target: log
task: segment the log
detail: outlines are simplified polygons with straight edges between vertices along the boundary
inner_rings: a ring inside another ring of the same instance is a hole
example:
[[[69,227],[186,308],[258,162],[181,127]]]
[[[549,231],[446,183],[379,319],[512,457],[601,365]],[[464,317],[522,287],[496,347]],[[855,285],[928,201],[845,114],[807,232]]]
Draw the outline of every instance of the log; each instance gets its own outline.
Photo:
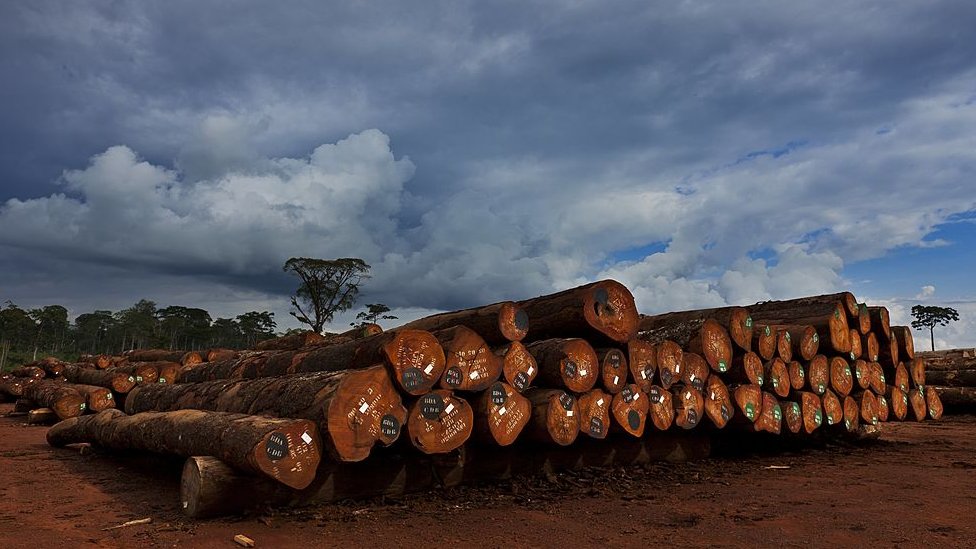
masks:
[[[849,354],[851,361],[853,361],[862,358],[864,355],[861,338],[861,335],[858,330],[852,328],[850,334],[851,350]]]
[[[125,365],[113,366],[105,369],[105,371],[115,374],[123,374],[133,377],[136,384],[151,383],[156,383],[159,376],[159,371],[155,362],[131,362]]]
[[[875,392],[876,395],[884,395],[885,393],[886,378],[884,374],[882,366],[877,362],[870,362],[869,367],[871,372],[870,385],[871,390]]]
[[[218,348],[208,350],[203,353],[206,362],[212,362],[235,359],[240,355],[240,351],[230,349]]]
[[[19,378],[11,376],[10,378],[2,381],[0,381],[0,394],[5,394],[11,397],[20,397],[24,395],[24,390],[26,386],[34,382],[35,378]]]
[[[599,388],[595,388],[579,396],[578,401],[580,413],[580,431],[595,439],[605,439],[612,425],[610,414],[613,395],[605,392]]]
[[[777,335],[773,328],[768,324],[755,324],[753,332],[753,336],[752,349],[764,360],[770,360],[775,356],[777,348]]]
[[[63,371],[63,373],[69,383],[99,386],[107,388],[118,394],[125,394],[131,391],[135,387],[136,383],[135,376],[122,372],[116,372],[104,369],[100,370],[81,367],[77,365],[66,365]]]
[[[595,350],[600,374],[599,378],[601,386],[612,395],[621,392],[627,384],[629,370],[626,355],[620,349],[614,348],[600,348]]]
[[[706,378],[709,376],[709,367],[705,359],[699,354],[692,352],[682,352],[681,374],[680,378],[681,382],[694,388],[699,391],[703,391]]]
[[[653,384],[647,393],[649,406],[648,413],[651,419],[652,424],[658,431],[666,431],[673,425],[674,421],[675,412],[670,391],[661,387]]]
[[[927,370],[955,370],[976,369],[976,349],[949,349],[951,350],[917,352],[915,357],[925,361]]]
[[[56,358],[52,357],[46,357],[42,359],[29,364],[26,366],[35,366],[44,370],[47,376],[52,377],[57,377],[62,375],[64,367],[67,363]]]
[[[910,327],[904,326],[891,326],[891,331],[896,337],[899,347],[899,356],[908,359],[914,359],[915,357],[913,335]]]
[[[719,308],[682,311],[650,316],[641,315],[639,331],[661,332],[660,338],[675,340],[683,344],[683,337],[671,335],[670,331],[687,332],[697,330],[696,324],[700,326],[706,320],[716,321],[726,332],[728,338],[740,349],[744,351],[751,351],[753,324],[748,310],[742,307],[723,307]],[[678,326],[683,326],[683,328],[674,328]]]
[[[276,350],[295,350],[304,347],[326,343],[329,339],[321,334],[311,331],[304,331],[266,340],[259,342],[254,346],[255,350],[267,351]]]
[[[923,387],[914,387],[908,392],[909,406],[909,417],[920,422],[925,420],[927,416],[927,406],[924,389]]]
[[[59,421],[59,416],[54,410],[45,407],[43,408],[38,408],[28,411],[26,421],[28,425],[41,425],[54,424]]]
[[[807,385],[811,391],[818,395],[822,396],[828,387],[830,378],[830,363],[826,356],[817,354],[806,366],[807,378]]]
[[[376,365],[367,369],[292,375],[276,378],[222,380],[189,384],[154,384],[137,386],[126,398],[125,411],[132,414],[148,411],[170,411],[189,408],[215,411],[307,419],[317,423],[322,436],[322,443],[334,460],[345,462],[361,461],[366,458],[376,444],[390,445],[397,440],[407,415],[400,396],[384,366]]]
[[[644,434],[645,425],[649,409],[649,402],[647,396],[641,392],[637,384],[627,384],[620,393],[613,395],[610,407],[612,421],[611,425],[634,437],[640,437]]]
[[[538,380],[545,386],[565,388],[575,393],[583,393],[593,388],[598,378],[599,371],[596,353],[586,340],[575,338],[571,339],[552,339],[536,341],[527,346],[528,351],[534,356],[539,368]]]
[[[807,391],[798,391],[791,394],[792,399],[800,404],[804,434],[810,434],[821,427],[824,417],[821,398],[814,393]]]
[[[432,333],[441,345],[445,356],[445,369],[439,384],[441,388],[452,390],[480,392],[485,390],[500,378],[502,371],[502,362],[494,353],[482,337],[471,329],[464,326],[449,327]]]
[[[14,376],[23,378],[42,379],[48,375],[45,370],[37,366],[20,366],[10,370],[10,374]]]
[[[735,406],[739,413],[735,416],[740,416],[753,423],[758,420],[762,411],[763,401],[763,392],[761,386],[757,384],[744,384],[730,387],[732,391]]]
[[[186,369],[192,368],[195,364],[182,365],[178,363],[170,362],[155,363],[158,372],[157,383],[176,383],[182,372]]]
[[[811,325],[795,324],[790,324],[786,325],[770,325],[771,330],[775,330],[778,334],[785,333],[791,344],[791,354],[793,358],[800,357],[805,361],[809,361],[818,353],[819,347],[819,336],[816,330]],[[777,348],[779,344],[779,340],[777,340]]]
[[[830,376],[830,385],[839,398],[849,395],[853,387],[853,377],[849,366],[846,360],[838,355],[830,358],[829,366]]]
[[[776,355],[786,363],[790,362],[793,357],[793,348],[792,337],[789,332],[773,327],[776,334]]]
[[[81,355],[78,362],[90,364],[97,369],[104,369],[113,365],[113,357],[106,355]]]
[[[864,302],[858,305],[858,312],[856,322],[859,333],[859,335],[865,335],[871,332],[871,316],[867,306]]]
[[[666,340],[655,345],[657,353],[658,377],[659,384],[666,390],[674,383],[680,380],[681,374],[681,365],[683,357],[683,352],[680,346],[676,343],[669,340]]]
[[[116,403],[112,391],[107,388],[93,385],[75,384],[67,384],[65,385],[75,390],[84,397],[87,409],[96,413],[107,409],[116,408]]]
[[[674,426],[675,425],[685,430],[695,428],[704,416],[704,412],[705,400],[702,392],[691,386],[680,383],[671,387],[670,391],[672,395],[672,402],[675,408]]]
[[[879,342],[879,362],[881,362],[884,367],[889,368],[895,367],[903,357],[899,356],[899,345],[896,332],[889,332],[889,339],[885,340]]]
[[[409,409],[407,420],[407,428],[410,440],[415,448],[426,454],[441,454],[450,452],[458,448],[470,438],[473,426],[473,411],[467,401],[448,390],[440,389],[430,392],[417,399]]]
[[[731,380],[740,383],[762,385],[764,381],[764,366],[761,357],[753,352],[749,351],[742,354],[738,354],[733,357],[733,365],[728,377]]]
[[[575,441],[580,431],[580,416],[578,402],[573,396],[559,389],[530,389],[524,393],[532,404],[532,417],[524,431],[527,438],[536,442],[561,446],[567,446]]]
[[[787,397],[791,389],[791,383],[788,369],[784,361],[776,357],[764,364],[764,379],[765,381],[764,388],[772,392],[779,397]]]
[[[802,390],[806,385],[806,373],[804,367],[799,361],[794,360],[786,364],[789,380],[789,385],[792,390]]]
[[[841,400],[831,389],[827,389],[821,397],[824,414],[827,426],[832,426],[841,424],[844,420],[844,408]]]
[[[885,307],[879,306],[871,306],[867,307],[871,323],[872,330],[880,337],[886,341],[890,339],[890,329],[889,312]]]
[[[724,372],[728,370],[732,357],[732,344],[727,330],[717,320],[710,318],[689,318],[678,324],[672,314],[656,316],[645,316],[641,318],[638,337],[646,341],[657,344],[667,341],[673,341],[685,350],[701,355],[715,372]]]
[[[627,342],[627,357],[628,368],[630,372],[630,381],[638,386],[642,392],[647,393],[654,382],[654,376],[657,369],[657,349],[655,345],[637,338],[633,338]]]
[[[32,401],[38,406],[53,409],[60,419],[65,419],[75,417],[85,413],[87,406],[83,396],[66,384],[44,380],[37,380],[25,387],[23,396]]]
[[[880,346],[877,337],[874,332],[870,332],[861,336],[862,347],[865,359],[871,362],[878,362],[880,358]]]
[[[904,421],[908,415],[909,401],[907,393],[906,393],[896,386],[887,386],[887,391],[886,395],[890,410],[890,415],[899,421]]]
[[[924,359],[911,359],[907,365],[907,369],[909,374],[909,380],[912,387],[920,387],[925,385],[925,379],[926,365]]]
[[[869,363],[861,359],[855,359],[851,366],[854,372],[855,386],[856,389],[865,390],[870,388],[871,386],[872,371]]]
[[[759,416],[754,423],[753,426],[756,431],[763,431],[778,435],[781,433],[783,418],[782,408],[776,396],[769,392],[763,391],[762,396],[762,410]]]
[[[703,392],[705,397],[704,406],[705,414],[716,428],[721,429],[725,427],[733,416],[734,412],[734,407],[728,387],[718,375],[712,374],[707,377]]]
[[[859,411],[859,420],[865,424],[876,425],[879,421],[878,403],[877,398],[873,392],[861,390],[854,392],[850,395],[857,404]]]
[[[906,367],[904,363],[898,363],[897,365],[891,373],[886,372],[886,376],[890,376],[893,380],[894,385],[898,387],[903,392],[907,394],[912,383],[912,378],[907,367]]]
[[[928,368],[925,372],[925,385],[934,385],[950,387],[957,387],[961,386],[970,387],[976,387],[976,369],[954,370],[929,370]]]
[[[887,398],[883,393],[881,394],[876,394],[877,406],[878,420],[881,422],[888,422],[890,414],[890,409]]]
[[[560,292],[527,300],[519,303],[530,319],[532,328],[531,335],[533,339],[583,337],[598,342],[609,340],[618,343],[625,343],[636,335],[639,318],[633,296],[625,286],[613,280],[604,280]]]
[[[505,381],[518,391],[522,392],[530,387],[538,372],[538,368],[536,360],[521,342],[513,342],[495,349],[494,354],[502,361],[502,374]]]
[[[358,339],[375,335],[382,333],[384,331],[382,327],[374,323],[366,323],[361,325],[353,327],[336,335],[340,338],[345,339]]]
[[[935,387],[930,387],[937,395],[944,408],[953,412],[960,412],[958,411],[971,412],[976,410],[976,387],[945,387],[937,386]]]
[[[507,446],[513,443],[525,427],[531,416],[531,402],[510,385],[503,382],[496,382],[477,399],[474,411],[474,423],[473,432],[479,440],[502,446]]]
[[[108,449],[145,451],[189,457],[195,455],[214,455],[240,470],[264,475],[294,489],[303,489],[311,483],[320,460],[320,444],[314,423],[306,420],[276,419],[248,415],[192,410],[168,412],[149,412],[128,416],[118,410],[110,409],[91,416],[74,418],[60,422],[47,432],[47,442],[56,448],[75,443],[92,443]]]
[[[783,301],[768,301],[750,306],[749,310],[754,322],[770,324],[810,324],[817,330],[821,344],[825,344],[835,352],[846,353],[850,352],[850,335],[848,321],[849,316],[856,317],[858,307],[855,300],[853,304],[853,312],[850,306],[852,294],[845,293],[807,297]]]
[[[801,403],[791,400],[784,400],[779,402],[782,412],[783,424],[789,433],[796,434],[803,432],[804,424]]]
[[[436,331],[459,325],[464,326],[478,333],[487,342],[492,345],[503,345],[513,341],[522,341],[528,332],[530,316],[524,308],[510,300],[490,305],[437,314],[412,321],[401,326],[401,328],[430,331]]]

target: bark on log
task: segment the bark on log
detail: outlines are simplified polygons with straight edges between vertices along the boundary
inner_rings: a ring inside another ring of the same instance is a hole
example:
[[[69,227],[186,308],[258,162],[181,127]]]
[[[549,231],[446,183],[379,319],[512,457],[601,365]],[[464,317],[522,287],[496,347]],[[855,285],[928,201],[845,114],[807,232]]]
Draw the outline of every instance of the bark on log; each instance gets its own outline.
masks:
[[[521,341],[527,335],[530,323],[529,314],[515,302],[505,301],[491,305],[437,314],[406,323],[400,328],[431,331],[437,331],[459,325],[464,326],[476,332],[483,337],[485,341],[492,345],[504,345],[511,341]],[[535,330],[535,322],[533,318],[533,333]]]
[[[976,369],[954,370],[927,370],[925,372],[925,385],[934,385],[950,387],[976,387]]]
[[[935,391],[945,409],[954,412],[973,412],[976,408],[976,387],[945,387],[938,386],[929,388]]]
[[[705,317],[700,318],[690,317],[679,323],[673,315],[682,313],[672,313],[666,315],[642,317],[638,337],[646,341],[658,344],[664,341],[673,341],[683,349],[703,356],[713,371],[726,372],[731,364],[732,354],[732,343],[727,330],[717,320]]]
[[[691,429],[697,427],[704,415],[705,400],[702,392],[691,386],[680,383],[671,387],[670,391],[672,395],[672,402],[675,408],[675,413],[674,424],[683,429]]]
[[[599,388],[595,388],[579,396],[578,403],[580,411],[580,431],[592,438],[601,439],[606,438],[612,424],[610,414],[613,395],[605,392]]]
[[[914,345],[912,332],[910,327],[904,326],[892,326],[891,330],[893,334],[896,334],[899,347],[899,356],[903,357],[903,359],[914,359],[915,357]]]
[[[633,338],[627,342],[627,352],[628,366],[630,373],[630,381],[638,386],[642,392],[647,393],[654,382],[654,377],[657,370],[657,350],[655,345],[637,338]]]
[[[382,333],[384,331],[382,327],[374,323],[366,323],[362,325],[353,327],[336,335],[343,339],[358,339],[375,335]]]
[[[502,372],[504,380],[521,393],[530,387],[538,372],[538,364],[522,342],[512,342],[494,350],[494,354],[502,361]]]
[[[681,373],[681,365],[683,357],[683,352],[680,346],[676,343],[670,340],[666,340],[655,345],[657,353],[658,377],[659,384],[665,389],[669,389],[673,383],[680,381]]]
[[[296,350],[300,348],[325,343],[329,340],[326,337],[313,331],[305,331],[293,334],[270,339],[259,342],[254,346],[255,350],[267,351],[276,350]]]
[[[473,411],[467,401],[448,390],[439,389],[429,392],[415,401],[409,411],[407,421],[408,434],[411,442],[415,448],[426,454],[441,454],[450,452],[458,448],[470,438],[473,426]]]
[[[889,312],[885,307],[877,306],[868,307],[869,316],[871,321],[872,331],[885,341],[890,340],[890,329]]]
[[[925,361],[927,370],[957,370],[976,369],[976,349],[954,349],[931,352],[917,352],[915,358],[921,359]]]
[[[320,460],[319,438],[313,422],[305,420],[267,418],[256,416],[194,410],[183,410],[171,412],[150,412],[129,416],[112,408],[95,415],[70,419],[57,424],[48,431],[47,440],[50,445],[60,447],[67,444],[87,442],[111,449],[145,451],[182,456],[213,455],[241,470],[261,474],[295,489],[305,488],[311,483]]]
[[[628,364],[625,354],[620,350],[616,348],[599,348],[595,350],[599,366],[600,377],[599,375],[600,384],[606,391],[612,395],[621,392],[626,385],[628,380]]]
[[[252,380],[225,380],[176,385],[162,384],[140,385],[126,397],[125,410],[131,414],[147,411],[170,411],[189,408],[215,411],[307,419],[318,423],[324,446],[335,460],[347,462],[364,460],[377,442],[388,446],[398,438],[407,413],[387,371],[381,364],[367,369],[292,375],[276,378],[264,378]]]
[[[674,419],[674,408],[670,391],[661,387],[653,384],[647,393],[649,409],[648,412],[654,427],[660,431],[666,431],[673,425]]]
[[[28,366],[35,366],[44,370],[48,377],[57,377],[62,375],[64,367],[67,363],[56,358],[52,357],[45,357],[44,359],[38,360],[27,365]]]
[[[751,384],[762,385],[764,381],[764,366],[761,358],[754,352],[749,351],[742,354],[738,354],[733,357],[733,365],[727,377],[732,381],[745,384]]]
[[[39,406],[53,409],[60,419],[72,418],[83,414],[87,408],[85,397],[66,384],[39,379],[24,387],[23,396]]]
[[[849,395],[853,388],[854,380],[848,363],[843,357],[835,356],[830,358],[829,368],[830,374],[830,385],[839,398]]]
[[[10,370],[10,374],[14,376],[23,378],[42,379],[47,377],[45,370],[37,366],[20,366]]]
[[[834,426],[842,423],[844,419],[844,408],[841,400],[831,389],[827,389],[821,397],[824,414],[827,426]]]
[[[43,407],[45,408],[37,408],[27,412],[27,425],[39,425],[43,424],[48,425],[57,423],[60,419],[55,411],[49,408]]]
[[[479,440],[502,446],[507,446],[513,443],[525,427],[531,416],[531,402],[510,385],[503,382],[496,382],[477,399],[474,411],[474,434]]]
[[[66,384],[66,386],[75,390],[81,394],[85,399],[87,409],[96,413],[113,408],[117,408],[114,396],[111,390],[107,388],[93,385],[75,384]]]
[[[680,340],[670,335],[670,330],[679,330],[675,326],[686,326],[679,331],[695,331],[695,326],[703,324],[705,320],[713,320],[726,330],[727,337],[740,349],[744,351],[751,351],[753,325],[748,310],[742,307],[726,307],[720,308],[683,311],[650,316],[641,315],[639,331],[644,331],[660,333],[660,339]]]
[[[68,365],[64,368],[63,373],[68,382],[79,384],[91,385],[103,387],[110,389],[114,392],[120,394],[125,394],[131,391],[136,385],[135,376],[122,372],[114,372],[110,370],[102,370],[86,368],[76,365]]]
[[[681,382],[694,388],[699,391],[703,390],[706,378],[709,376],[709,367],[705,359],[699,354],[692,352],[682,352],[681,378]]]
[[[575,441],[580,431],[580,412],[577,400],[570,394],[558,389],[530,389],[524,393],[532,405],[532,416],[525,430],[526,438],[538,442],[563,446],[567,446]]]
[[[799,361],[793,360],[786,365],[788,373],[790,389],[793,390],[802,390],[806,385],[806,373],[804,367]]]
[[[233,359],[239,357],[241,352],[236,350],[219,348],[220,349],[210,349],[205,352],[205,362],[213,362]]]
[[[590,345],[584,339],[574,338],[572,339],[552,339],[536,341],[527,346],[528,351],[532,354],[538,364],[539,372],[538,379],[543,386],[565,388],[575,393],[583,393],[593,388],[599,376],[599,371],[596,353]]]
[[[909,401],[907,393],[896,386],[888,386],[886,395],[890,410],[890,416],[899,421],[904,421],[908,415]]]
[[[788,369],[784,361],[776,357],[764,364],[764,379],[765,381],[764,388],[779,397],[787,397],[791,388],[791,383]]]
[[[763,360],[770,360],[775,356],[777,347],[777,336],[776,332],[771,325],[767,324],[758,323],[754,326],[752,348]]]
[[[14,397],[20,397],[24,395],[24,389],[30,384],[37,380],[33,378],[19,378],[13,376],[0,382],[0,394],[5,394]]]
[[[625,286],[613,280],[605,280],[564,291],[523,301],[518,304],[531,320],[531,338],[536,339],[567,337],[584,337],[597,342],[608,339],[617,343],[625,343],[637,334],[638,315],[633,296]]]
[[[641,437],[644,432],[649,406],[647,395],[643,394],[636,384],[628,384],[618,393],[612,396],[611,407],[612,425],[630,435],[636,437]]]
[[[768,301],[750,306],[749,310],[754,322],[769,324],[810,324],[817,330],[821,344],[829,346],[834,352],[845,353],[850,352],[850,335],[848,321],[849,316],[855,319],[858,313],[856,300],[851,313],[850,306],[851,294],[845,293],[807,297],[783,301]]]
[[[439,384],[442,389],[479,392],[484,391],[501,377],[502,369],[502,362],[494,353],[482,337],[473,330],[464,326],[456,326],[431,333],[437,338],[443,349],[445,357],[445,369]]]
[[[758,420],[762,411],[763,401],[763,392],[761,386],[757,384],[745,384],[731,387],[730,387],[737,412],[736,417],[744,417],[748,422],[753,423]]]
[[[723,429],[734,415],[734,407],[729,390],[721,378],[714,374],[712,374],[707,378],[703,392],[705,399],[704,408],[705,414],[716,428]]]

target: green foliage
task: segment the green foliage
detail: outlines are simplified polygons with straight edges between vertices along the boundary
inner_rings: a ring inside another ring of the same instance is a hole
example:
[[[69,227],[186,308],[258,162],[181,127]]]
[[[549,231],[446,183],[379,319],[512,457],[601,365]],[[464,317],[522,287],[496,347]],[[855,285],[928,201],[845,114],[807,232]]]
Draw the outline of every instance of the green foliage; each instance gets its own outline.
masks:
[[[375,323],[379,320],[393,319],[397,319],[397,316],[389,315],[384,314],[392,310],[384,304],[366,304],[367,310],[358,313],[356,318],[359,322],[350,323],[351,326],[360,327],[368,324]]]
[[[289,313],[299,321],[310,326],[315,333],[321,333],[325,324],[331,321],[335,314],[350,309],[358,296],[360,283],[369,277],[370,266],[361,259],[355,258],[342,258],[331,260],[308,258],[289,258],[282,269],[299,277],[300,283],[295,295],[291,299],[291,303],[295,310]]]
[[[959,317],[958,313],[955,309],[947,307],[930,306],[914,305],[911,311],[913,318],[912,327],[916,329],[928,328],[930,332],[931,351],[934,350],[934,327],[937,325],[942,326],[946,326],[951,322],[958,321]]]

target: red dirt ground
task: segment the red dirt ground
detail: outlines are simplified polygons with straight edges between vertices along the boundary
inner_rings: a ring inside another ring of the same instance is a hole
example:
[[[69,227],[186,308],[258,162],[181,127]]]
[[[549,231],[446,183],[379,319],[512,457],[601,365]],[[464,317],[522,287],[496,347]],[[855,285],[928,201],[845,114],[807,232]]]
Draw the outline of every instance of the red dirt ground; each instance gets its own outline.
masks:
[[[268,513],[262,516],[195,522],[184,519],[177,507],[179,464],[149,471],[117,457],[47,447],[44,426],[26,426],[21,417],[0,418],[0,547],[236,547],[232,536],[245,533],[261,547],[374,547],[397,546],[529,547],[634,546],[665,542],[668,546],[757,547],[976,547],[976,416],[948,416],[941,422],[886,424],[880,442],[853,444],[841,443],[798,451],[717,457],[697,463],[582,471],[550,478],[525,478],[483,486],[441,490],[402,498],[348,503]],[[102,528],[149,516],[153,523],[109,531]],[[12,408],[0,404],[0,417]],[[770,465],[789,466],[785,469],[763,469]]]

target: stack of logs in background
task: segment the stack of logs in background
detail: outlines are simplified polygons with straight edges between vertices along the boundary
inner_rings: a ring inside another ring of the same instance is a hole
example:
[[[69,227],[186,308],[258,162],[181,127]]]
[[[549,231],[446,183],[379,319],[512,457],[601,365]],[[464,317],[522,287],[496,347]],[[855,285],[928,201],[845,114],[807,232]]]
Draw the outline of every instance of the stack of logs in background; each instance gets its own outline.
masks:
[[[947,410],[958,412],[971,412],[976,410],[976,349],[951,349],[951,350],[917,353],[926,364],[925,379],[927,384],[933,388],[939,395]]]
[[[185,456],[180,505],[189,516],[200,517],[242,512],[259,505],[292,505],[389,494],[586,466],[704,458],[719,432],[817,439],[876,430],[879,422],[942,417],[940,395],[925,382],[950,385],[927,374],[925,359],[915,353],[910,329],[889,325],[887,309],[859,304],[851,292],[650,316],[639,315],[629,289],[609,279],[545,296],[435,315],[386,331],[373,324],[338,335],[299,334],[263,342],[253,351],[178,352],[140,349],[118,357],[96,356],[71,365],[50,358],[22,366],[0,380],[0,393],[18,398],[16,407],[32,421],[59,419],[46,436],[53,446],[86,443],[102,449],[139,450]],[[974,380],[971,355],[962,376],[952,378]]]

